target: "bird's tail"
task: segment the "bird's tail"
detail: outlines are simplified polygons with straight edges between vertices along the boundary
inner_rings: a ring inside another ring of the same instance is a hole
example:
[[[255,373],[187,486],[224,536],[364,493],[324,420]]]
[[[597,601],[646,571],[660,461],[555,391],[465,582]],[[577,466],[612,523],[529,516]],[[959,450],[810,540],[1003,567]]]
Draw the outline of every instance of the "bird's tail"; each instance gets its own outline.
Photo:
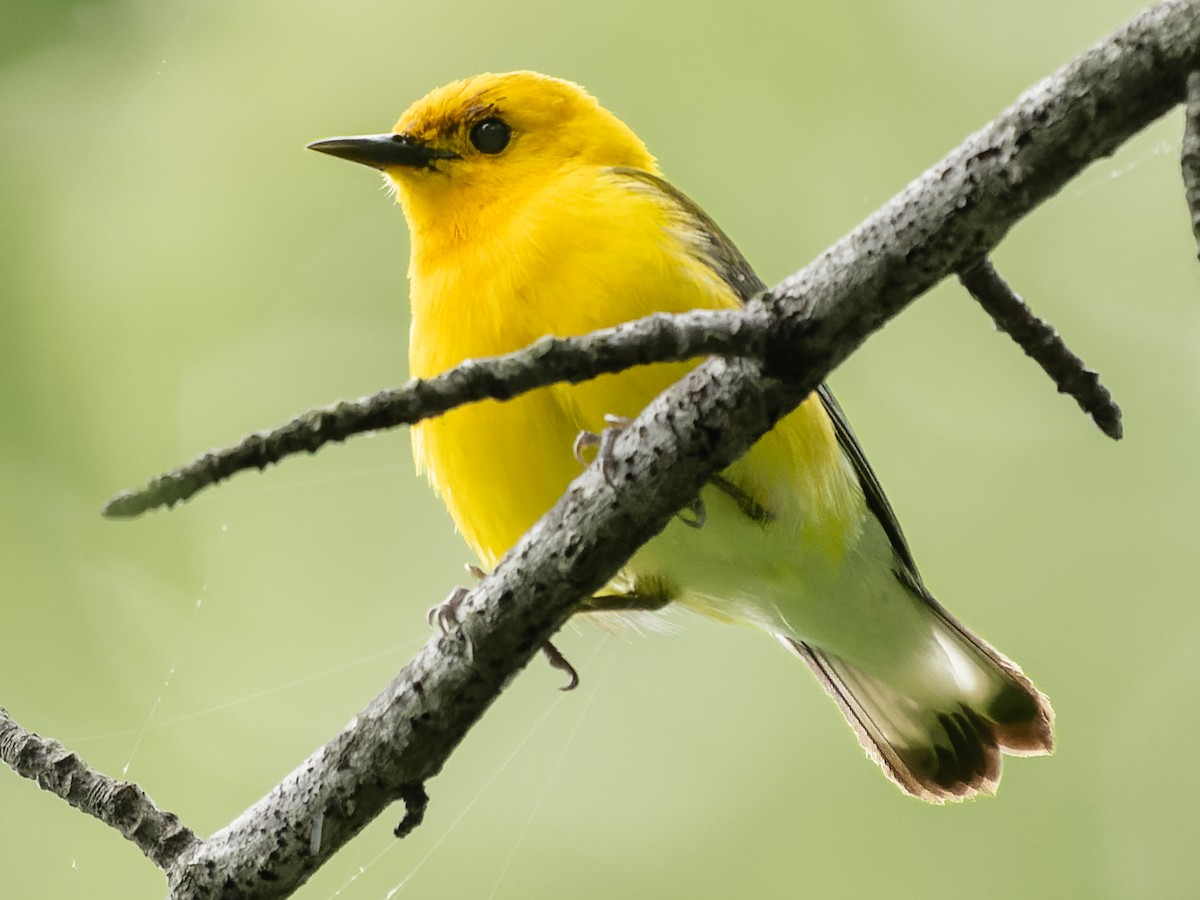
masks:
[[[1053,751],[1053,711],[1047,698],[1038,691],[1017,666],[958,623],[937,604],[931,602],[943,629],[938,640],[953,640],[981,666],[993,688],[985,697],[946,690],[942,696],[913,698],[848,661],[793,637],[780,635],[780,640],[804,659],[839,706],[870,758],[906,793],[932,803],[966,799],[981,793],[995,793],[1001,774],[1001,754],[1042,755]]]

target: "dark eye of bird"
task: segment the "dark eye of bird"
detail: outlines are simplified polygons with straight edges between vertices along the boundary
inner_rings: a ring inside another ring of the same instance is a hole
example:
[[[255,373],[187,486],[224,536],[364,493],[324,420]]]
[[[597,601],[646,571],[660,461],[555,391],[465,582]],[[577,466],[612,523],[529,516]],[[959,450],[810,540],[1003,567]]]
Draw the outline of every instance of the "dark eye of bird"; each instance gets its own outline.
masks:
[[[473,126],[470,132],[470,142],[481,152],[487,154],[498,154],[506,148],[511,138],[511,129],[505,122],[495,117],[482,120]]]

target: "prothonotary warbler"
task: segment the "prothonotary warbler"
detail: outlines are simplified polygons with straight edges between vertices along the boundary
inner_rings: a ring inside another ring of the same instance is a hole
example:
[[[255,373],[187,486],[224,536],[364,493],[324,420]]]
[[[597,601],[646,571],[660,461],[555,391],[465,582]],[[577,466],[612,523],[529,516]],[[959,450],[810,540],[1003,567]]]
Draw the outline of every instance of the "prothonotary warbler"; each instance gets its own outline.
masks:
[[[903,791],[936,803],[995,791],[1002,754],[1049,754],[1053,743],[1051,706],[1017,666],[957,621],[927,592],[892,509],[833,394],[823,385],[702,492],[704,523],[676,520],[637,553],[608,591],[619,605],[658,607],[668,600],[713,616],[762,627],[805,661],[840,708],[867,753]],[[730,240],[701,209],[666,181],[642,141],[580,86],[532,72],[478,75],[437,89],[408,108],[390,133],[317,141],[311,148],[379,169],[393,188],[410,227],[411,373],[431,377],[473,357],[511,352],[545,335],[577,335],[656,312],[737,307],[764,286]],[[609,415],[632,417],[694,364],[658,364],[600,377],[580,385],[558,384],[505,402],[483,401],[421,423],[413,429],[414,455],[472,549],[488,568],[551,506],[581,469],[572,448],[580,432],[601,432]]]

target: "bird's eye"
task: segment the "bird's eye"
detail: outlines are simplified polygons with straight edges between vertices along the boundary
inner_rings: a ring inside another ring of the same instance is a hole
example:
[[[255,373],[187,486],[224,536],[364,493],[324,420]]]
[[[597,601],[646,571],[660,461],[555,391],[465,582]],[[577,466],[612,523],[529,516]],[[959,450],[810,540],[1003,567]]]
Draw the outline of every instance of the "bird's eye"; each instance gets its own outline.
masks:
[[[492,117],[483,120],[474,125],[470,132],[470,142],[481,152],[487,154],[498,154],[506,148],[511,138],[511,129],[505,122],[498,118]]]

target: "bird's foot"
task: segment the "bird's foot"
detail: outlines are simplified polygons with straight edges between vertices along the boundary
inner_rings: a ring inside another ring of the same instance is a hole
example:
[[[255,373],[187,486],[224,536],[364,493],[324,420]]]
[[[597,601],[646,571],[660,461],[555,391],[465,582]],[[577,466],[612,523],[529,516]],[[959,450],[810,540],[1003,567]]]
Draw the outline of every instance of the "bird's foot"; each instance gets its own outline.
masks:
[[[613,458],[613,449],[616,439],[620,433],[631,425],[633,420],[627,417],[608,414],[605,418],[606,428],[599,434],[589,431],[582,431],[577,435],[572,448],[574,456],[581,466],[589,465],[589,460],[585,455],[586,450],[596,448],[596,455],[600,460],[601,472],[606,482],[614,489],[615,466]],[[698,529],[702,527],[706,520],[706,510],[702,499],[698,496],[676,515],[687,526]]]
[[[567,682],[558,689],[565,692],[573,690],[578,686],[580,679],[577,671],[552,642],[546,640],[541,649],[551,667],[567,675]]]
[[[456,630],[461,623],[459,615],[459,610],[469,593],[468,589],[456,586],[442,603],[431,608],[427,612],[427,621],[431,627],[436,627],[442,635],[449,635]],[[459,629],[459,636],[465,645],[468,660],[473,658],[473,646],[468,635]]]
[[[454,589],[443,603],[430,609],[427,614],[429,624],[438,628],[445,635],[461,623],[458,612],[469,591],[465,588],[459,587]],[[566,674],[568,678],[567,683],[559,689],[563,691],[570,691],[578,686],[580,679],[577,671],[552,642],[548,641],[540,648],[552,667]],[[483,580],[487,574],[483,569],[476,565],[468,563],[465,569],[478,581]],[[472,644],[466,639],[468,654],[472,653]]]
[[[573,445],[573,454],[580,465],[586,466],[589,462],[584,451],[591,448],[596,448],[596,455],[600,460],[601,472],[608,484],[614,487],[614,470],[613,449],[616,438],[631,425],[633,420],[627,417],[609,414],[604,417],[607,427],[599,434],[589,431],[583,431],[578,434]]]
[[[703,527],[707,518],[706,508],[702,499],[698,496],[676,514],[676,518],[689,527],[699,529]]]

